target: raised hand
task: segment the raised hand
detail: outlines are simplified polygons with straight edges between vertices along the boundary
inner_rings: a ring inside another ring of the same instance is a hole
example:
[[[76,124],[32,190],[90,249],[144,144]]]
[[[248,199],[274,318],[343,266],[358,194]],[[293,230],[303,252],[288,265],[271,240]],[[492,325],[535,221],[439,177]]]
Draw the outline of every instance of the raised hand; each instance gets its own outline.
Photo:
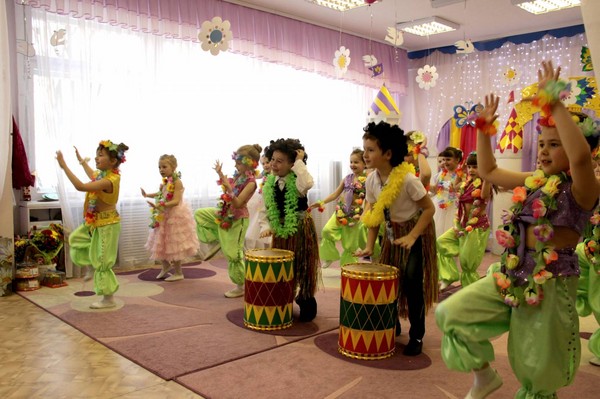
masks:
[[[548,82],[552,81],[556,81],[559,79],[561,68],[560,66],[555,69],[551,60],[549,61],[543,61],[541,67],[538,71],[538,87],[543,88],[547,85]]]
[[[486,125],[490,125],[494,123],[494,121],[498,118],[497,111],[499,103],[499,97],[493,94],[485,95],[484,108],[479,115],[479,118],[483,118]]]
[[[66,161],[65,163],[64,157],[61,151],[59,150],[57,151],[56,152],[56,158],[60,167],[63,168],[66,166]]]

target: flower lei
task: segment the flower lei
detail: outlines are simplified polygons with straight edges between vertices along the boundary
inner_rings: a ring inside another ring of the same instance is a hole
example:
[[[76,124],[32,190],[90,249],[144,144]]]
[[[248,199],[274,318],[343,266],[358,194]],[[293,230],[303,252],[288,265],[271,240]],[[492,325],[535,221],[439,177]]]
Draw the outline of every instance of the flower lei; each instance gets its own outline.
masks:
[[[554,232],[553,227],[548,218],[548,210],[556,210],[558,205],[555,197],[559,192],[559,186],[568,179],[566,172],[557,175],[546,176],[543,171],[537,169],[531,177],[525,179],[525,187],[518,187],[513,190],[512,200],[514,205],[502,215],[503,224],[496,232],[496,238],[499,244],[506,249],[501,258],[502,265],[509,270],[513,270],[520,264],[520,260],[516,253],[516,249],[520,243],[519,229],[514,222],[517,216],[522,212],[525,199],[534,191],[540,189],[543,194],[532,202],[533,216],[536,220],[533,232],[537,239],[535,250],[535,257],[536,265],[532,273],[527,279],[528,285],[520,287],[514,287],[512,278],[503,272],[497,272],[493,274],[501,293],[504,297],[505,303],[513,307],[518,307],[523,297],[529,305],[538,305],[543,298],[543,292],[542,285],[549,279],[553,277],[552,273],[546,270],[546,266],[559,258],[553,246],[546,244],[553,238]]]
[[[593,214],[590,218],[591,230],[591,234],[585,237],[583,242],[584,244],[584,251],[590,262],[593,266],[596,272],[596,273],[600,274],[600,208],[596,208]]]
[[[284,222],[282,226],[280,214],[275,198],[275,193],[276,175],[269,175],[263,190],[263,196],[268,219],[271,227],[277,237],[286,238],[296,233],[298,222],[298,216],[297,214],[299,193],[296,186],[296,174],[290,173],[287,178],[286,185],[286,190],[284,200],[284,214],[283,216]]]
[[[353,182],[353,199],[352,204],[348,204],[348,212],[343,211],[347,204],[341,199],[336,206],[336,214],[337,222],[343,226],[354,227],[358,221],[359,221],[363,211],[363,204],[366,191],[365,187],[366,177],[366,173],[363,172],[362,174],[356,177]]]
[[[404,183],[405,177],[408,173],[415,174],[415,169],[413,165],[406,162],[403,163],[393,168],[388,178],[387,182],[384,186],[372,209],[364,212],[361,218],[362,222],[368,227],[377,227],[384,222],[384,210],[390,208],[394,201],[399,195]]]
[[[181,172],[176,172],[171,176],[167,177],[163,177],[162,182],[159,188],[159,191],[155,197],[155,207],[152,208],[151,218],[151,222],[149,226],[153,229],[159,227],[164,218],[165,203],[173,199],[175,188],[175,183],[181,176]],[[166,188],[167,193],[163,197],[163,188]]]
[[[456,192],[454,191],[452,182],[459,178],[460,174],[457,171],[451,172],[451,180],[445,180],[445,176],[449,173],[447,169],[443,169],[439,176],[437,180],[435,197],[437,202],[440,209],[446,209],[455,202],[456,198]],[[449,187],[446,190],[446,185]]]
[[[98,196],[97,192],[88,192],[88,206],[86,211],[84,215],[85,224],[92,227],[95,223],[97,215],[97,200]],[[115,169],[109,170],[95,170],[93,173],[93,181],[98,181],[110,176],[111,173],[119,174],[119,169]]]
[[[467,226],[463,228],[461,222],[457,217],[455,220],[455,225],[453,228],[457,237],[460,237],[473,230],[475,225],[479,222],[479,215],[484,211],[486,204],[482,199],[482,193],[481,191],[482,181],[479,177],[473,180],[469,179],[462,183],[459,188],[458,195],[460,197],[464,195],[468,188],[472,186],[471,197],[476,198],[473,202],[467,217]]]
[[[232,193],[228,192],[226,186],[218,179],[217,184],[221,185],[223,192],[217,205],[218,211],[217,209],[215,221],[221,229],[228,230],[233,225],[234,219],[234,213],[231,204],[234,197],[239,195],[245,186],[245,184],[248,179],[256,177],[256,172],[253,168],[252,170],[246,170],[242,175],[236,170],[232,178],[227,178],[232,188]]]

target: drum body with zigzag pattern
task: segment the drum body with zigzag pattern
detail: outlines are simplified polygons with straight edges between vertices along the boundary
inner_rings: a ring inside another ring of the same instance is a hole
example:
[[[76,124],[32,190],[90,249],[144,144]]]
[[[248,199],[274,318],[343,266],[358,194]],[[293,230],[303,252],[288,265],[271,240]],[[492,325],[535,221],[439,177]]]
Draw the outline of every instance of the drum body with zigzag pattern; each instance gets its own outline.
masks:
[[[345,356],[358,359],[382,359],[392,356],[395,350],[395,329],[398,312],[397,304],[398,292],[398,269],[391,266],[374,263],[354,263],[342,266],[341,279],[340,322],[338,346],[338,351]]]
[[[244,325],[249,328],[257,330],[276,330],[288,328],[292,325],[292,316],[295,284],[293,266],[294,252],[286,250],[270,248],[268,249],[253,249],[245,251],[245,264]]]

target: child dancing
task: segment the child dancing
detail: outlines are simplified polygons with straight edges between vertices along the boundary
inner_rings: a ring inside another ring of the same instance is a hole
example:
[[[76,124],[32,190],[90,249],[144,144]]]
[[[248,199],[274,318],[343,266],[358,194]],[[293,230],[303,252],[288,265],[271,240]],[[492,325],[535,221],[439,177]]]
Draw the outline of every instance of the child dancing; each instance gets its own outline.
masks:
[[[522,385],[515,398],[555,398],[557,390],[572,383],[580,362],[579,322],[575,302],[579,271],[577,255],[574,250],[598,200],[600,189],[591,164],[590,150],[578,126],[560,100],[563,93],[568,92],[566,83],[558,80],[561,68],[554,69],[552,62],[544,62],[538,74],[539,88],[532,105],[541,107],[538,153],[541,169],[533,173],[507,171],[497,167],[488,135],[495,134],[494,122],[499,100],[493,93],[486,97],[484,109],[477,120],[478,136],[477,148],[479,172],[482,178],[492,184],[513,189],[513,207],[504,214],[502,227],[496,232],[496,238],[506,249],[501,259],[501,268],[461,290],[439,304],[436,310],[436,321],[443,333],[441,354],[448,367],[459,371],[474,371],[474,383],[466,398],[484,398],[502,386],[502,379],[490,366],[494,353],[490,339],[508,331],[508,354],[513,371]]]
[[[128,150],[128,146],[122,143],[115,144],[109,140],[102,140],[97,148],[95,157],[96,171],[87,164],[88,159],[82,159],[76,148],[77,159],[83,167],[86,174],[91,181],[85,184],[68,168],[61,151],[56,151],[56,159],[75,189],[86,193],[84,208],[84,222],[69,235],[70,255],[73,263],[81,267],[91,265],[94,269],[94,290],[97,295],[103,295],[102,300],[91,304],[89,308],[96,309],[110,308],[116,306],[113,296],[120,286],[112,269],[117,258],[119,238],[121,227],[119,214],[116,209],[119,196],[120,180],[119,166],[126,161],[124,152]]]
[[[407,139],[408,154],[405,161],[414,165],[416,171],[416,175],[421,181],[425,188],[429,191],[430,187],[431,173],[431,169],[427,160],[429,153],[427,146],[427,140],[424,134],[419,131],[410,131],[406,133]]]
[[[434,220],[437,238],[454,225],[454,219],[456,212],[456,201],[457,195],[456,190],[462,180],[462,170],[457,167],[462,160],[462,151],[453,147],[447,147],[440,155],[442,159],[442,168],[435,176],[431,189],[434,196],[433,199],[437,206],[435,211]]]
[[[184,279],[181,263],[185,258],[193,256],[198,252],[199,244],[196,234],[196,226],[191,209],[183,198],[184,187],[181,180],[181,174],[177,170],[177,160],[174,155],[163,154],[159,159],[158,166],[162,181],[158,192],[152,193],[146,193],[142,187],[141,191],[143,198],[153,198],[154,202],[147,201],[152,209],[151,228],[145,248],[151,252],[150,260],[160,260],[162,264],[162,271],[157,275],[157,279],[163,279],[170,282]],[[166,277],[171,268],[174,268],[174,274]]]
[[[270,245],[271,241],[270,237],[260,238],[260,229],[259,218],[260,210],[264,207],[264,203],[262,195],[262,189],[271,170],[270,163],[266,156],[262,155],[260,159],[260,162],[263,169],[260,175],[261,181],[258,187],[258,195],[253,195],[248,203],[249,217],[249,222],[245,240],[245,249],[268,248]]]
[[[432,223],[435,208],[421,181],[414,175],[415,167],[404,160],[408,152],[406,137],[398,126],[392,126],[384,121],[377,124],[371,122],[365,127],[363,136],[364,156],[367,167],[376,169],[368,176],[366,184],[366,199],[371,206],[362,216],[363,223],[369,228],[366,249],[357,251],[357,256],[368,256],[372,254],[381,224],[385,223],[386,230],[380,259],[381,263],[394,266],[399,269],[399,315],[404,318],[408,316],[410,322],[409,341],[403,352],[406,356],[415,356],[421,354],[425,329],[425,314],[437,299],[438,285],[435,245],[435,230]],[[396,334],[400,333],[398,324]]]
[[[319,265],[318,242],[314,223],[308,208],[307,192],[313,185],[313,179],[306,167],[306,154],[299,140],[293,139],[278,139],[269,145],[265,155],[271,160],[271,175],[269,175],[263,188],[263,197],[265,206],[261,213],[261,237],[273,236],[271,247],[281,249],[294,251],[294,276],[298,291],[295,301],[300,307],[299,321],[304,322],[312,321],[317,315],[317,303],[314,296],[316,291],[319,274]]]
[[[365,200],[366,165],[363,159],[363,150],[355,149],[350,156],[350,168],[352,172],[341,181],[336,190],[323,200],[310,204],[309,209],[317,208],[322,210],[324,205],[334,200],[338,200],[335,211],[323,228],[319,253],[323,268],[329,267],[333,261],[340,260],[340,266],[358,261],[353,253],[359,248],[364,248],[367,234],[366,229],[360,220],[363,210],[363,204]],[[343,251],[341,257],[336,247],[336,242],[341,240]]]
[[[204,208],[196,210],[194,215],[197,226],[197,234],[200,241],[204,243],[219,241],[222,250],[228,262],[228,273],[231,280],[237,286],[223,294],[229,299],[244,296],[245,267],[243,250],[249,215],[247,204],[256,189],[256,169],[262,148],[259,144],[241,146],[231,157],[235,162],[235,170],[233,178],[228,178],[222,171],[222,163],[216,160],[214,168],[219,177],[218,183],[223,189],[217,208]]]
[[[488,202],[491,197],[491,185],[479,176],[477,164],[477,155],[473,152],[467,158],[467,179],[458,187],[458,209],[454,227],[448,230],[437,238],[437,249],[440,285],[440,289],[444,289],[454,282],[459,280],[459,272],[454,258],[458,255],[462,271],[460,278],[461,285],[464,287],[478,280],[479,276],[477,270],[484,256],[488,240],[490,227],[486,209]]]

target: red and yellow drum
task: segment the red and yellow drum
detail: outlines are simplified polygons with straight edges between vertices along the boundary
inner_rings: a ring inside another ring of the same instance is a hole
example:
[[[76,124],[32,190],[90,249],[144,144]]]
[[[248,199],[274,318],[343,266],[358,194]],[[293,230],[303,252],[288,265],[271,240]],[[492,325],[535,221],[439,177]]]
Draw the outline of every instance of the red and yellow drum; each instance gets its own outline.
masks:
[[[244,325],[249,328],[259,330],[275,330],[289,328],[292,324],[292,317],[294,294],[294,276],[293,265],[294,255],[292,251],[272,248],[268,249],[254,249],[245,251],[245,290]]]
[[[355,263],[342,266],[341,279],[340,319],[338,351],[345,356],[358,359],[382,359],[392,356],[395,350],[395,329],[398,312],[397,307],[398,285],[398,269],[391,266],[374,263]]]

